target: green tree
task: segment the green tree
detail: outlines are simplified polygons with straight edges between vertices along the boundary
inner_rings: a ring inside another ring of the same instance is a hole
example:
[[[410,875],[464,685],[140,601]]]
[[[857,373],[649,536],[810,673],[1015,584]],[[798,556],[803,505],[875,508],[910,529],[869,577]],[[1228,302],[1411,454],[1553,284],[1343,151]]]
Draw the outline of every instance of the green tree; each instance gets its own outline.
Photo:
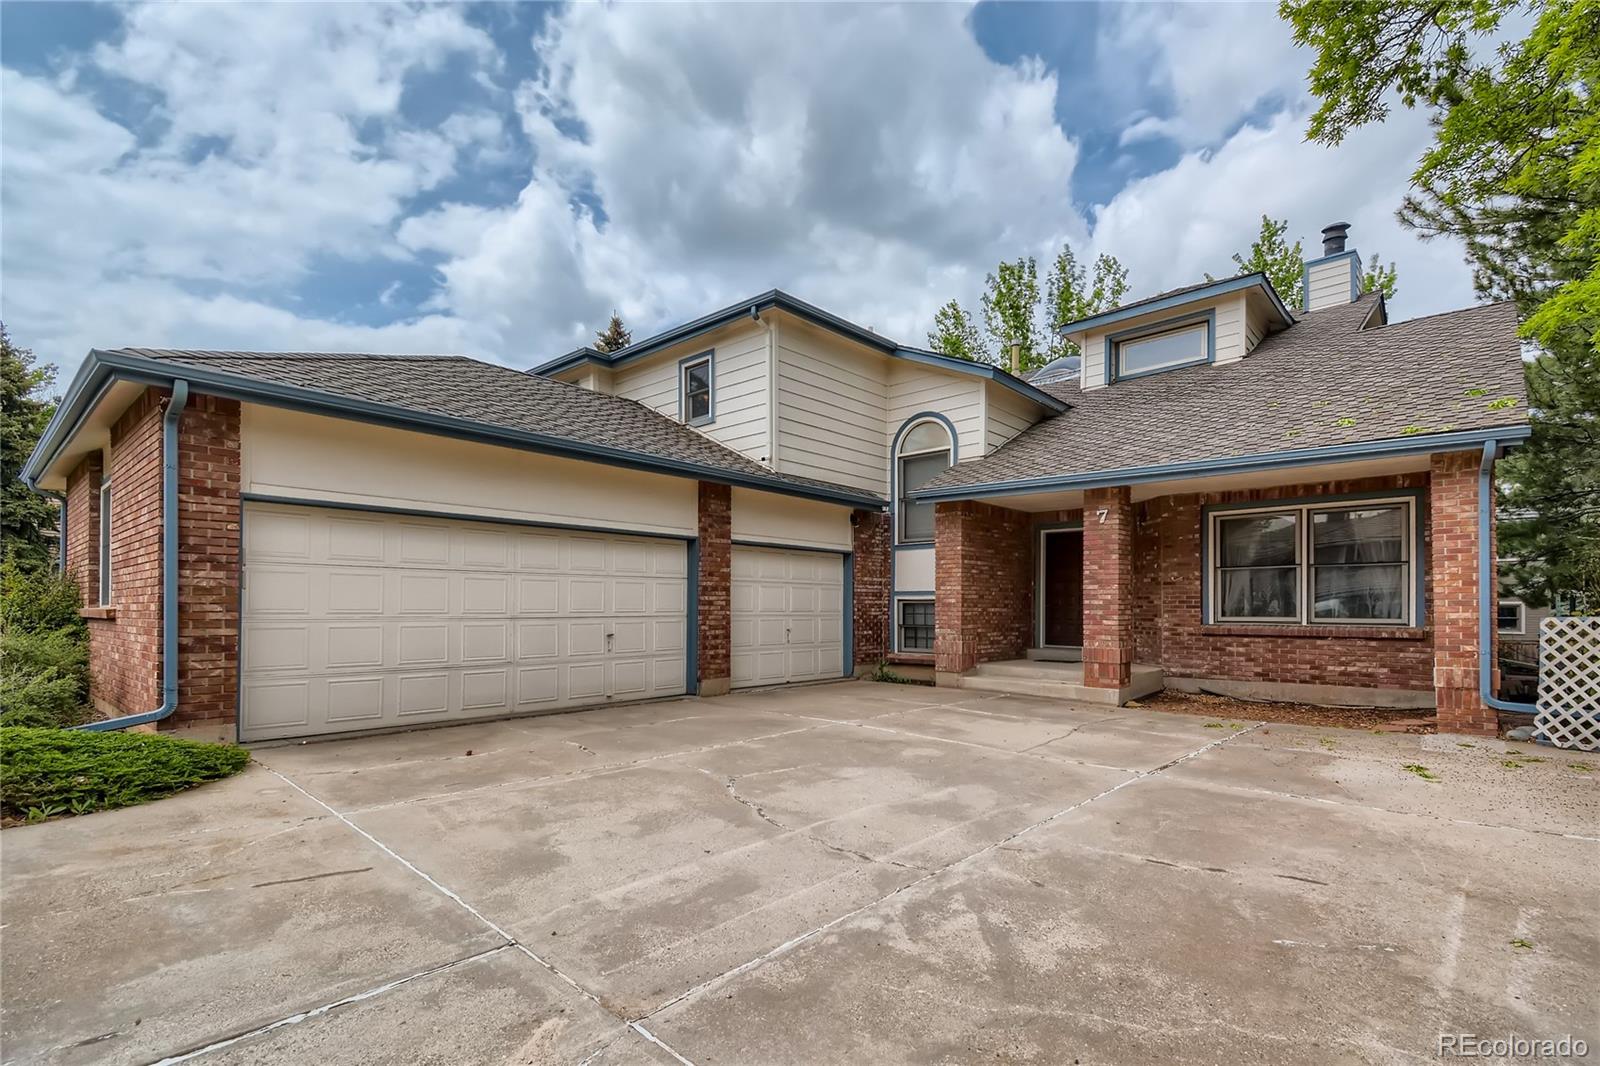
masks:
[[[1404,106],[1430,110],[1436,136],[1420,161],[1397,217],[1425,239],[1446,235],[1463,240],[1479,295],[1517,300],[1525,336],[1539,342],[1544,352],[1527,370],[1534,436],[1505,464],[1506,503],[1533,511],[1534,519],[1509,521],[1500,539],[1501,556],[1521,560],[1511,571],[1550,592],[1593,572],[1600,493],[1600,443],[1595,440],[1600,383],[1600,109],[1594,97],[1600,82],[1600,0],[1536,0],[1523,4],[1449,0],[1420,4],[1370,0],[1282,0],[1279,12],[1294,25],[1296,40],[1314,52],[1309,85],[1322,102],[1309,123],[1312,138],[1332,145],[1359,125],[1386,117],[1392,92]],[[1492,47],[1489,39],[1513,10],[1529,13],[1527,35]]]
[[[32,350],[14,346],[4,326],[0,323],[0,508],[0,540],[3,544],[3,557],[25,570],[46,566],[53,554],[52,535],[57,523],[57,504],[30,489],[20,479],[23,464],[31,454],[55,408],[55,402],[38,396],[55,382],[55,367],[36,365]]]
[[[619,314],[614,309],[607,328],[603,331],[597,331],[594,347],[599,351],[605,353],[617,352],[631,344],[631,333],[624,326]]]
[[[986,276],[986,290],[981,301],[984,328],[1003,365],[1009,366],[1011,346],[1020,343],[1022,369],[1027,370],[1042,364],[1048,346],[1036,323],[1040,294],[1036,260],[1030,256],[1000,263],[995,271]]]
[[[952,299],[938,309],[935,315],[934,328],[928,335],[928,342],[931,349],[950,356],[976,362],[994,362],[993,355],[989,352],[983,336],[969,312],[964,309],[957,300]]]
[[[1362,292],[1381,291],[1386,299],[1393,299],[1398,289],[1397,269],[1393,261],[1386,266],[1379,257],[1375,254],[1370,263],[1364,270],[1361,281]]]
[[[1303,305],[1304,260],[1303,245],[1298,238],[1291,246],[1286,239],[1288,220],[1275,220],[1263,213],[1258,235],[1247,254],[1235,253],[1231,257],[1239,274],[1260,273],[1265,275],[1281,298],[1290,308]],[[1206,274],[1207,281],[1215,280],[1212,275]]]
[[[1082,319],[1114,307],[1122,302],[1129,288],[1127,269],[1113,256],[1103,253],[1096,259],[1091,273],[1080,263],[1070,246],[1065,246],[1056,256],[1047,279],[1045,294],[1045,318],[1048,330],[1044,353],[1038,365],[1066,356],[1079,354],[1078,346],[1058,334],[1061,325]]]

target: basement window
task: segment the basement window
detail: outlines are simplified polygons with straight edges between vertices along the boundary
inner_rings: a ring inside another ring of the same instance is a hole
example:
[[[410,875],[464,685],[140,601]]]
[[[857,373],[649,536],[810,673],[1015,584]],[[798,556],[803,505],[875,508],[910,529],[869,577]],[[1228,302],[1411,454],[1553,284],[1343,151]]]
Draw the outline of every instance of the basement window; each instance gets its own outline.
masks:
[[[1499,600],[1497,607],[1497,630],[1501,635],[1526,635],[1525,606],[1519,599]]]
[[[113,494],[111,480],[103,480],[99,490],[100,499],[98,539],[99,561],[99,579],[98,602],[101,607],[111,605],[112,587],[112,563],[111,540]]]
[[[934,650],[935,619],[935,604],[932,600],[920,601],[900,601],[899,606],[898,649],[904,652],[930,652]]]

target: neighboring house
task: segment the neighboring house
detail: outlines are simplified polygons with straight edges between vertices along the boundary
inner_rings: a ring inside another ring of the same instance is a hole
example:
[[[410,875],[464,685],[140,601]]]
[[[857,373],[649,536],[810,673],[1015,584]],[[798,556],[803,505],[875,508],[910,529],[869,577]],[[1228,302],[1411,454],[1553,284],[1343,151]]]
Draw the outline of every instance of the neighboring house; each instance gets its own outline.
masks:
[[[1032,380],[899,344],[774,290],[607,355],[583,348],[526,374],[464,358],[117,349],[91,352],[25,471],[30,484],[66,497],[65,560],[86,592],[97,701],[105,711],[258,740],[447,721],[845,676],[885,661],[929,664],[942,684],[977,684],[1003,660],[1049,659],[1061,693],[1116,704],[1163,684],[1302,698],[1439,706],[1441,728],[1489,732],[1496,718],[1479,696],[1478,551],[1493,523],[1478,510],[1480,471],[1527,433],[1513,311],[1498,304],[1388,326],[1382,296],[1358,292],[1359,262],[1335,226],[1322,256],[1307,264],[1308,308],[1289,310],[1262,275],[1245,275],[1152,297],[1064,328],[1083,353],[1081,376],[1056,369]]]

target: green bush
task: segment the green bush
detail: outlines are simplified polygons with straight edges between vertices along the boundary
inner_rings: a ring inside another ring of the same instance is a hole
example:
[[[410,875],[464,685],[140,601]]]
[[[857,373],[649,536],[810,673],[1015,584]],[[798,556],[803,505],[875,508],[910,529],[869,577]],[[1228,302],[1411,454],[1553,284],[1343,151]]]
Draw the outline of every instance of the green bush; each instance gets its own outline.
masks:
[[[36,821],[59,814],[80,814],[142,803],[237,773],[249,762],[249,752],[230,745],[209,744],[144,733],[97,733],[52,729],[0,727],[0,811],[9,817]]]
[[[84,633],[85,627],[80,615],[81,599],[77,585],[71,576],[49,569],[25,571],[13,559],[7,559],[0,569],[0,628],[8,633],[19,632],[33,633],[64,629]]]
[[[54,669],[59,675],[76,679],[79,702],[87,697],[89,680],[88,646],[84,634],[79,630],[63,628],[33,632],[18,629],[0,632],[0,670],[7,674],[41,675]]]
[[[40,671],[30,672],[6,670],[0,673],[0,726],[15,726],[45,728],[59,728],[77,724],[84,719],[80,680],[51,666]]]

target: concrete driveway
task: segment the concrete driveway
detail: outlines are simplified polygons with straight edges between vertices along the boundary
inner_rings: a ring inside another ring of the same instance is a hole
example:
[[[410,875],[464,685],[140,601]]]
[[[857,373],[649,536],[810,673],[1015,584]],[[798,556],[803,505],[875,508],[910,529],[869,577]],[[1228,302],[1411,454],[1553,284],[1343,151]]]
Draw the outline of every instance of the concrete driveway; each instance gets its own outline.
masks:
[[[242,776],[146,807],[6,831],[3,836],[3,1057],[9,1062],[747,1063],[894,1062],[1389,1062],[1434,1059],[1440,1032],[1600,1040],[1600,771],[1600,759],[1522,748],[1546,761],[1507,766],[1499,745],[1225,721],[920,688],[846,683],[260,750]]]

